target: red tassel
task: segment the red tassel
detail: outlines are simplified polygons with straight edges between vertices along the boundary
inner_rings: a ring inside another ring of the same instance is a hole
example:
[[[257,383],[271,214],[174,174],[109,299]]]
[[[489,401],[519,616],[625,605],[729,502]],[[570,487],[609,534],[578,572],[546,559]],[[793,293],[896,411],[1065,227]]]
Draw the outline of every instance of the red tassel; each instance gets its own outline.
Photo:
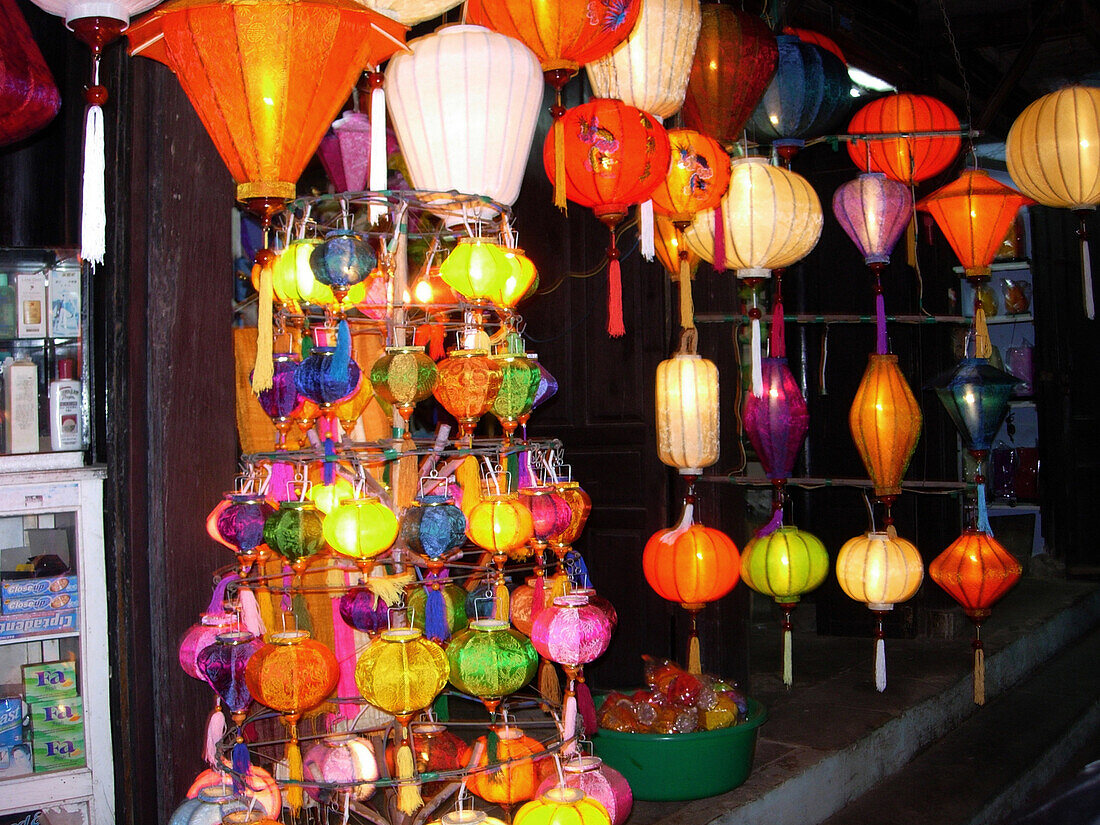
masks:
[[[714,209],[714,244],[713,261],[712,266],[715,272],[722,273],[726,268],[725,240],[723,212],[721,206]]]
[[[771,358],[785,358],[785,321],[783,304],[781,300],[776,300],[774,304],[771,327],[769,354]]]
[[[623,319],[621,273],[620,265],[617,255],[609,261],[608,272],[608,319],[607,332],[612,337],[620,337],[626,334]]]

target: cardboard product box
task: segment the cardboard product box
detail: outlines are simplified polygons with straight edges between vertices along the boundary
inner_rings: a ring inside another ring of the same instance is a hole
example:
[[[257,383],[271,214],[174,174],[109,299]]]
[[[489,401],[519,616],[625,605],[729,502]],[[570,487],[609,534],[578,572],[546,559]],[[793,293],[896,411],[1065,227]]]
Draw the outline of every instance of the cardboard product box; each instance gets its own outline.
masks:
[[[80,732],[32,734],[32,749],[33,769],[35,773],[48,771],[69,769],[83,767],[86,762],[85,738],[81,727]]]
[[[75,594],[79,592],[79,584],[77,575],[64,574],[58,576],[5,580],[0,581],[0,598],[37,596],[63,594]]]
[[[48,593],[43,595],[21,596],[3,596],[0,600],[0,611],[5,615],[14,615],[52,611],[77,607],[79,603],[79,593]]]
[[[29,664],[22,667],[24,700],[30,704],[55,702],[59,699],[78,695],[77,684],[76,662],[66,660],[57,662]]]
[[[45,338],[47,333],[47,310],[46,277],[44,272],[22,272],[16,274],[17,335],[20,338]]]
[[[77,630],[79,626],[79,613],[77,608],[72,608],[39,613],[19,614],[9,616],[0,614],[0,640],[13,638],[30,637],[38,635],[53,635]]]
[[[36,452],[40,449],[39,430],[38,367],[33,361],[15,361],[7,364],[3,371],[4,409],[4,430],[6,450],[9,453],[27,453]]]
[[[84,719],[82,696],[73,696],[54,700],[49,702],[29,703],[32,734],[32,738],[53,734],[82,734]]]
[[[0,784],[8,779],[31,774],[33,770],[32,746],[30,742],[24,742],[16,745],[5,747],[0,747]]]
[[[78,337],[80,333],[81,301],[81,274],[79,269],[60,268],[52,271],[49,276],[47,288],[48,314],[48,332],[50,337],[57,338]]]

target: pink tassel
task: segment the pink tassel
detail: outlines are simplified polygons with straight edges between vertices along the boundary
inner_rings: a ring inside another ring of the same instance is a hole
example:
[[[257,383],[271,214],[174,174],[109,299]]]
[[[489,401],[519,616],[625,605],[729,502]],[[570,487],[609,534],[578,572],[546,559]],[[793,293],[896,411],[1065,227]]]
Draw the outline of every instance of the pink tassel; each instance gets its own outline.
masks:
[[[242,623],[247,631],[251,633],[258,639],[262,639],[266,630],[254,593],[250,589],[242,588],[238,591],[238,600]]]
[[[340,669],[336,692],[339,697],[358,696],[358,690],[354,676],[355,667],[357,660],[355,645],[354,630],[343,620],[339,610],[340,597],[332,598],[332,624],[334,640],[334,650]],[[340,703],[338,706],[340,715],[350,720],[354,720],[362,707],[356,703]]]
[[[225,734],[227,727],[225,717],[220,708],[216,707],[211,713],[208,718],[203,750],[203,760],[208,764],[213,766],[218,764],[217,746]]]
[[[591,736],[596,733],[598,726],[596,710],[591,693],[585,682],[578,680],[576,685],[577,707],[583,721],[583,728],[586,736]]]
[[[783,526],[783,512],[782,508],[778,508],[773,512],[773,516],[767,524],[760,528],[756,533],[756,538],[762,538],[770,535]]]
[[[537,575],[535,578],[534,593],[532,601],[531,614],[531,620],[534,621],[542,611],[545,605],[545,575]]]
[[[567,695],[563,711],[563,729],[562,734],[564,739],[571,740],[563,748],[563,752],[568,755],[573,754],[576,750],[576,738],[575,740],[577,717],[577,697],[572,693]]]
[[[785,358],[786,354],[785,349],[785,320],[783,304],[781,300],[776,300],[773,309],[770,337],[769,352],[770,357],[775,358]]]
[[[289,501],[293,496],[293,488],[294,468],[290,463],[277,461],[272,463],[267,487],[269,496],[274,502]]]
[[[623,318],[621,274],[620,262],[616,256],[609,262],[608,271],[609,278],[608,285],[608,319],[607,332],[612,337],[621,337],[626,333]]]
[[[724,232],[724,220],[721,206],[714,209],[714,250],[712,266],[715,272],[722,273],[726,268],[725,239]]]

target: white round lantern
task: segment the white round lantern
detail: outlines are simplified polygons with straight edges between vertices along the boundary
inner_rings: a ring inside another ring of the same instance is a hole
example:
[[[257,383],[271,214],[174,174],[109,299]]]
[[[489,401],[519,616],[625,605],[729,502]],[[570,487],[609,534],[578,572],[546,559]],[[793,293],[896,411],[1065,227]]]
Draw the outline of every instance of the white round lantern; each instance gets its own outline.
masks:
[[[680,351],[658,365],[656,377],[656,420],[658,456],[663,463],[677,468],[682,475],[700,475],[703,468],[715,464],[719,455],[719,391],[718,370],[714,363],[693,352]]]
[[[517,198],[529,154],[543,93],[543,74],[536,56],[521,42],[477,25],[452,25],[410,43],[410,51],[394,55],[386,71],[385,90],[395,132],[415,189],[480,195],[510,206]],[[470,208],[467,218],[490,221],[498,212],[488,205]],[[441,215],[449,225],[461,224],[463,216]]]

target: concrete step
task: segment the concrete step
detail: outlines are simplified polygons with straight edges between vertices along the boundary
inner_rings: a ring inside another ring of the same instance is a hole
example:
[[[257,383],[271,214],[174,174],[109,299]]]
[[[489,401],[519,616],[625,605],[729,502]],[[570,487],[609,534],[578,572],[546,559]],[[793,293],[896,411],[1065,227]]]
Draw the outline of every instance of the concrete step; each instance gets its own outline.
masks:
[[[779,681],[779,633],[773,621],[753,629],[750,651],[754,664],[750,694],[767,706],[770,718],[761,729],[753,771],[745,784],[725,795],[686,803],[638,802],[628,825],[759,825],[814,825],[845,814],[845,808],[916,761],[915,757],[940,742],[947,748],[954,732],[968,723],[1007,726],[1013,711],[999,710],[1010,703],[1009,693],[1031,675],[1049,680],[1021,693],[1020,717],[1010,728],[1022,743],[1022,732],[1042,711],[1042,693],[1050,684],[1063,685],[1068,694],[1075,680],[1082,696],[1063,700],[1076,708],[1082,736],[1088,734],[1093,705],[1082,715],[1080,705],[1091,691],[1100,699],[1100,679],[1088,668],[1077,681],[1055,668],[1053,658],[1079,639],[1092,643],[1094,628],[1100,627],[1100,589],[1093,583],[1024,579],[996,609],[982,631],[986,650],[986,706],[974,705],[969,638],[887,640],[888,689],[880,694],[874,688],[872,640],[818,636],[808,629],[796,630],[794,644],[795,688],[786,692]],[[993,775],[996,764],[1004,762],[1009,776],[1034,775],[1015,790],[993,780],[973,815],[1000,816],[1030,788],[1046,780],[1029,766],[1043,760],[1028,747],[1008,760],[1004,747],[987,749],[977,743],[969,751],[963,734],[957,752],[969,767],[952,771],[949,781],[965,783],[976,774]],[[904,803],[887,792],[873,809],[876,818],[905,823],[894,814]],[[1066,736],[1051,735],[1048,746],[1058,751],[1073,748],[1072,712],[1062,726]],[[993,822],[997,820],[946,817],[942,823]],[[1082,664],[1067,649],[1067,669]],[[1036,669],[1050,661],[1052,676]],[[927,776],[915,787],[929,789]],[[921,823],[928,825],[928,810],[923,810]],[[912,804],[922,803],[919,789]]]

